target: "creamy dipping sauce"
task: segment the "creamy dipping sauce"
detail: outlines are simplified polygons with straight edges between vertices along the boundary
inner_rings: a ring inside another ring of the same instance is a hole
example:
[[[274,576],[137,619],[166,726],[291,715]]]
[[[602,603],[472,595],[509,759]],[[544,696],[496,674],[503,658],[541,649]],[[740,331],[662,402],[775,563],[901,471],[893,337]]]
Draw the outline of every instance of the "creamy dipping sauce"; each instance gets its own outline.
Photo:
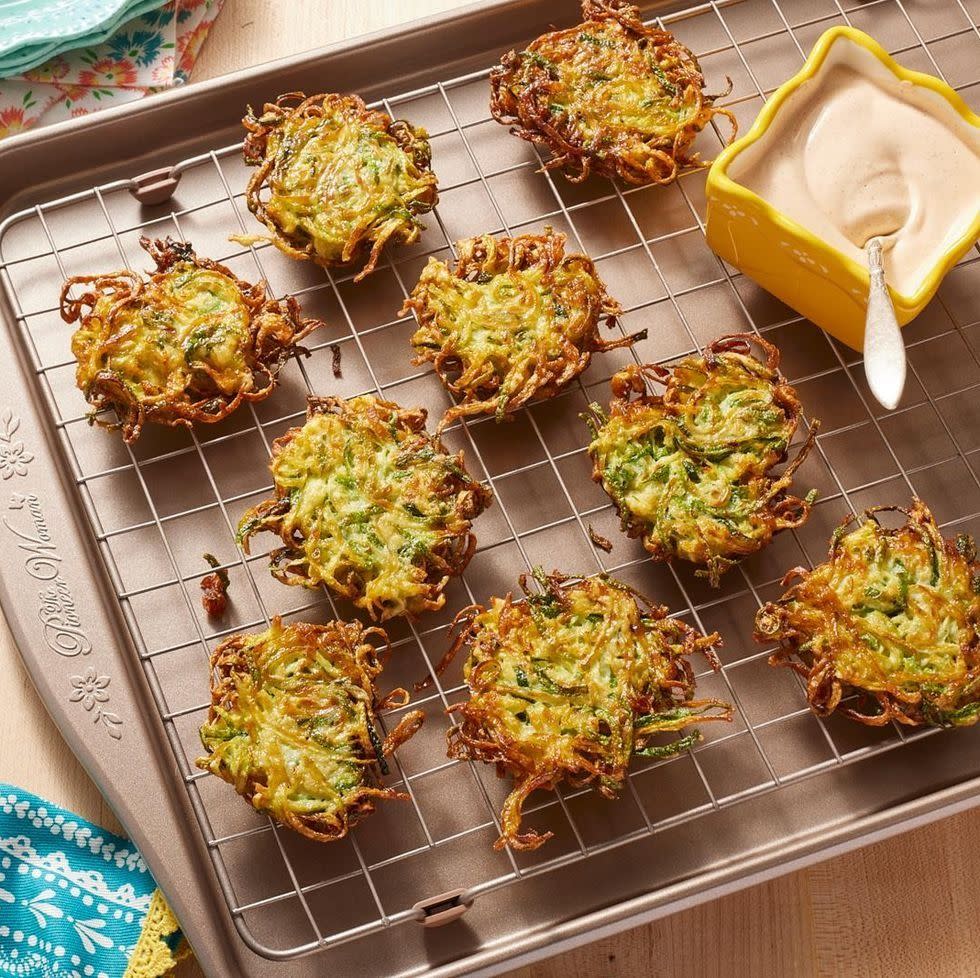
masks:
[[[863,247],[871,236],[883,236],[886,281],[902,295],[912,295],[954,242],[965,233],[980,212],[980,132],[955,111],[948,101],[929,89],[900,79],[867,50],[851,42],[837,41],[819,70],[783,103],[765,134],[732,162],[730,177],[861,265],[867,264]]]

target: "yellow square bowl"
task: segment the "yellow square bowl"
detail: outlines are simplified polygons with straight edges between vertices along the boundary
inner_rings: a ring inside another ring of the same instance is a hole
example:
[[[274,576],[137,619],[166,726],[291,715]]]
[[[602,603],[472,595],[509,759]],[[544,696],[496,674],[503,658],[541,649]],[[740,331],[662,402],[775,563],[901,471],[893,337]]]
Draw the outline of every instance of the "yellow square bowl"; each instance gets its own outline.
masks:
[[[775,208],[737,181],[740,155],[750,146],[765,139],[773,123],[791,95],[818,72],[836,45],[854,45],[857,51],[844,52],[866,68],[889,71],[901,80],[931,90],[961,117],[980,134],[980,120],[950,86],[935,77],[903,68],[871,37],[850,27],[835,27],[822,34],[799,73],[779,87],[763,107],[748,133],[725,148],[712,165],[707,180],[707,240],[712,249],[729,264],[733,265],[792,308],[855,350],[862,350],[869,280],[868,269]],[[980,236],[980,212],[963,234],[945,251],[911,294],[902,294],[889,286],[899,324],[907,324],[919,314],[935,293],[945,275]],[[860,140],[860,120],[855,120],[855,138]]]

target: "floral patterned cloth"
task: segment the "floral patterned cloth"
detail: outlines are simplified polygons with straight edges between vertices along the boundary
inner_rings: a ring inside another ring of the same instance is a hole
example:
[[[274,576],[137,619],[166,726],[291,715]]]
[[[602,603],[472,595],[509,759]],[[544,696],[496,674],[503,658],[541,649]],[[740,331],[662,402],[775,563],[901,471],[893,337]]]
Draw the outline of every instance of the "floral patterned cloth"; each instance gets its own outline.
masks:
[[[22,789],[0,782],[0,976],[23,978],[98,978],[149,977],[146,969],[136,969],[133,962],[147,960],[144,926],[150,921],[158,939],[166,942],[163,958],[171,967],[181,936],[171,915],[168,929],[159,927],[160,909],[167,909],[141,856],[132,843]],[[97,689],[80,694],[97,696]]]
[[[23,74],[0,82],[0,138],[38,126],[90,113],[108,105],[121,104],[181,84],[187,80],[209,31],[221,8],[223,0],[171,0],[158,9],[126,23],[107,41],[100,45],[69,52]]]

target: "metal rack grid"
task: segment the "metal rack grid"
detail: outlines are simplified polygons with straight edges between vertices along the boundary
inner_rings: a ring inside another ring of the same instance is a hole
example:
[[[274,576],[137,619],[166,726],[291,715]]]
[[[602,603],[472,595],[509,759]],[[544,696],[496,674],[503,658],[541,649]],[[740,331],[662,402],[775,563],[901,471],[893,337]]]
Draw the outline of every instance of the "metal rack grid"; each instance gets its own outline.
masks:
[[[857,358],[715,258],[703,241],[703,171],[688,172],[671,188],[623,188],[597,179],[579,188],[540,168],[541,156],[488,118],[485,71],[381,100],[381,108],[429,126],[442,199],[420,244],[391,252],[367,283],[291,262],[267,244],[229,250],[227,235],[256,229],[240,198],[244,180],[239,143],[183,161],[174,202],[142,210],[129,196],[127,179],[20,211],[0,226],[0,275],[129,630],[232,916],[249,946],[270,957],[289,957],[419,918],[413,904],[455,885],[474,898],[526,876],[543,873],[780,787],[896,748],[931,731],[872,730],[811,716],[795,677],[765,665],[767,653],[746,642],[755,608],[776,593],[783,569],[821,560],[831,528],[845,512],[919,493],[932,503],[946,528],[980,526],[980,445],[968,402],[980,385],[980,326],[969,284],[980,283],[980,256],[974,250],[958,265],[928,312],[909,328],[910,385],[899,411],[882,415],[866,395]],[[263,553],[247,557],[233,546],[234,526],[247,505],[271,492],[266,467],[272,438],[302,420],[305,392],[373,393],[442,413],[450,400],[430,370],[410,368],[406,323],[393,315],[428,255],[449,256],[455,239],[474,233],[535,231],[547,224],[567,232],[570,245],[587,252],[626,309],[619,328],[650,327],[650,337],[631,350],[601,355],[568,391],[528,409],[509,427],[485,419],[465,421],[447,431],[446,444],[465,448],[470,467],[493,488],[497,504],[475,523],[481,546],[442,614],[389,625],[395,651],[383,680],[393,684],[431,675],[434,691],[411,704],[429,714],[422,734],[401,749],[389,780],[410,795],[405,806],[387,805],[342,843],[326,847],[306,842],[247,809],[226,786],[193,767],[194,735],[207,707],[207,655],[226,634],[266,625],[276,611],[290,619],[353,614],[329,595],[270,585]],[[708,633],[718,627],[728,641],[720,676],[705,670],[699,683],[736,704],[739,719],[678,758],[634,765],[621,799],[609,803],[585,788],[541,796],[528,810],[528,822],[557,836],[537,853],[492,853],[503,787],[486,767],[444,758],[445,707],[465,695],[458,664],[441,679],[434,674],[454,609],[515,587],[517,574],[540,562],[587,574],[605,570],[629,581]],[[824,422],[815,451],[796,479],[822,491],[810,522],[731,572],[714,592],[684,568],[653,565],[639,546],[619,535],[611,505],[591,483],[579,411],[591,400],[608,400],[608,377],[626,358],[672,362],[737,325],[776,340],[806,408]],[[145,264],[134,246],[139,234],[184,236],[246,278],[264,277],[276,297],[288,293],[329,323],[268,402],[249,406],[224,423],[191,431],[147,431],[133,448],[88,427],[63,326],[51,301],[61,279],[76,271]],[[710,83],[736,80],[727,104],[746,123],[776,83],[797,68],[816,35],[837,22],[868,28],[903,60],[978,93],[980,80],[962,73],[980,63],[980,29],[961,0],[943,10],[906,0],[876,0],[850,8],[836,0],[733,0],[703,4],[659,18],[699,54]],[[199,610],[197,583],[204,574],[202,549],[219,552],[232,578],[232,621],[216,631]],[[328,377],[331,343],[343,348],[344,379]],[[616,541],[609,555],[592,545],[590,525]],[[703,135],[705,156],[718,149],[720,134]]]

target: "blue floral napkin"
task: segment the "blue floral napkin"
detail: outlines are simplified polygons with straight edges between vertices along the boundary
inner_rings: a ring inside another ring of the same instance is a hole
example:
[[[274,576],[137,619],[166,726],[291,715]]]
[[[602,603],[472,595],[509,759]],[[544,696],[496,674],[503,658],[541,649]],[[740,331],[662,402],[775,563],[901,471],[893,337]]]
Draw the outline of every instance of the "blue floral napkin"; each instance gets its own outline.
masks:
[[[0,782],[0,977],[35,978],[156,978],[171,968],[182,936],[139,852],[132,843],[22,789]]]
[[[209,32],[222,7],[223,0],[170,0],[160,8],[129,21],[109,40],[62,53],[34,69],[0,81],[0,139],[31,128],[87,114],[111,105],[124,103],[186,82]]]

